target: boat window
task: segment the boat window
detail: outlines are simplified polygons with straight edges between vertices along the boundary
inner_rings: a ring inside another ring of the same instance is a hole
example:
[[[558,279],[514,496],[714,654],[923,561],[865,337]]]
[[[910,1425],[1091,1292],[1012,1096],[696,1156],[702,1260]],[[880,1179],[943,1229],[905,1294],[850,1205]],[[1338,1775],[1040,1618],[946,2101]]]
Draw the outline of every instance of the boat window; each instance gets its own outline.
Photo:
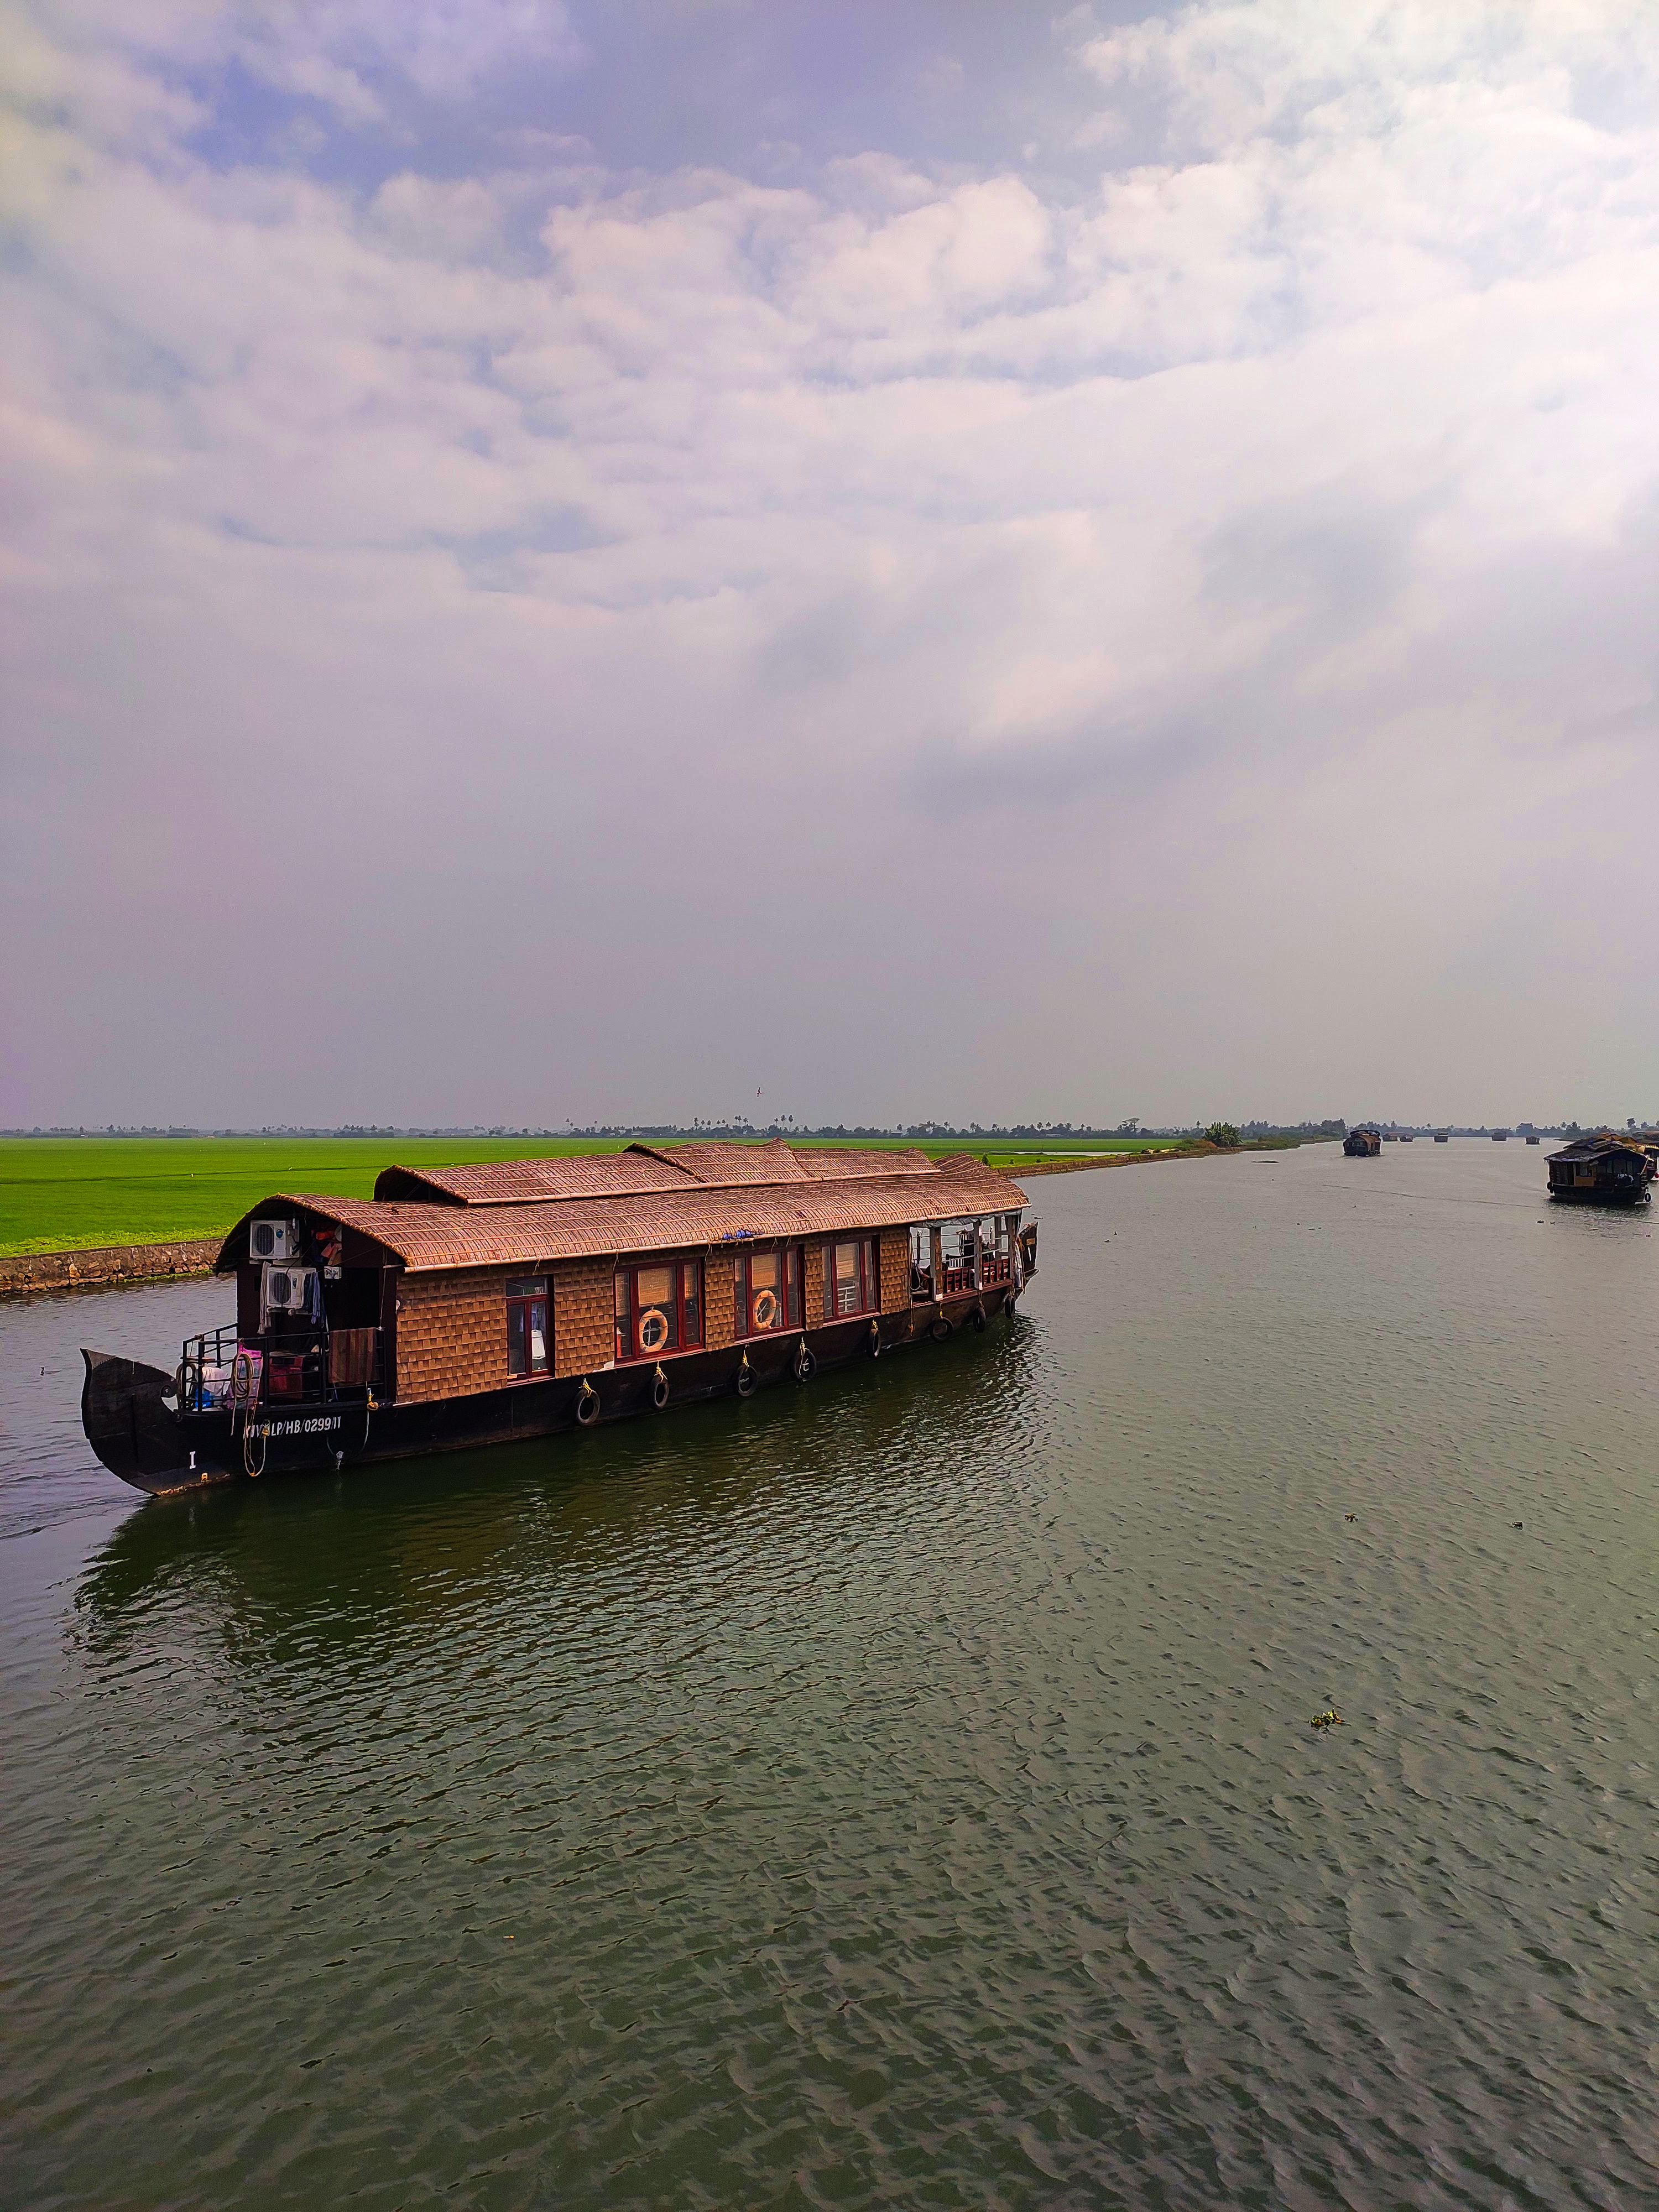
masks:
[[[545,1278],[509,1279],[507,1285],[507,1369],[510,1378],[546,1374],[549,1369],[547,1285]]]
[[[800,1327],[800,1248],[790,1245],[781,1249],[744,1251],[733,1255],[734,1319],[739,1336],[758,1334]]]
[[[702,1262],[690,1261],[659,1262],[618,1269],[615,1275],[614,1301],[617,1359],[621,1360],[656,1357],[702,1345]]]
[[[873,1238],[836,1242],[825,1249],[825,1317],[837,1317],[874,1310],[878,1304],[878,1284]]]

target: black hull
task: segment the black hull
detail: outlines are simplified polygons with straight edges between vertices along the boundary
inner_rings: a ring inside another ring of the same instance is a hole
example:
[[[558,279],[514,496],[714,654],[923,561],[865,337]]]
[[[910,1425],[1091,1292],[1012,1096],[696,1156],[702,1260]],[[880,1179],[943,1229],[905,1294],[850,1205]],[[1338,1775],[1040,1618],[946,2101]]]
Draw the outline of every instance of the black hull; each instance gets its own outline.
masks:
[[[1559,1203],[1589,1205],[1630,1209],[1650,1203],[1651,1194],[1649,1185],[1644,1184],[1635,1188],[1599,1189],[1552,1189],[1548,1194],[1553,1201]]]
[[[82,1420],[88,1440],[103,1465],[132,1486],[155,1497],[191,1492],[221,1483],[289,1472],[317,1471],[544,1437],[736,1395],[796,1379],[802,1333],[672,1358],[661,1364],[669,1386],[665,1406],[655,1403],[656,1366],[647,1361],[578,1376],[529,1382],[457,1398],[378,1405],[365,1394],[328,1406],[259,1407],[249,1416],[227,1407],[180,1415],[162,1401],[173,1379],[153,1367],[86,1350]],[[869,1316],[808,1330],[805,1334],[814,1373],[984,1325],[990,1316],[1014,1310],[1014,1292],[999,1290],[880,1318],[876,1335]],[[591,1390],[598,1398],[589,1422],[578,1421],[578,1407]]]
[[[181,1424],[161,1400],[173,1388],[173,1378],[157,1369],[112,1355],[83,1349],[85,1369],[82,1402],[82,1429],[102,1464],[135,1486],[152,1492],[191,1484],[197,1479],[190,1466],[188,1447],[181,1443]]]

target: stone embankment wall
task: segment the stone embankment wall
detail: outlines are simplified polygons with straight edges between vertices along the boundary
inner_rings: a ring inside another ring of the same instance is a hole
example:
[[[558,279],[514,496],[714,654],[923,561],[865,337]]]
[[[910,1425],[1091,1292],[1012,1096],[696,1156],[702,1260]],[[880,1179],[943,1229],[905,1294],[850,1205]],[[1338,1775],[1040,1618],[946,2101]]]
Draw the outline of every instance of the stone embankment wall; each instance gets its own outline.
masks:
[[[125,1282],[202,1274],[210,1272],[224,1241],[222,1235],[208,1238],[123,1247],[0,1256],[0,1296],[65,1287],[102,1286]]]

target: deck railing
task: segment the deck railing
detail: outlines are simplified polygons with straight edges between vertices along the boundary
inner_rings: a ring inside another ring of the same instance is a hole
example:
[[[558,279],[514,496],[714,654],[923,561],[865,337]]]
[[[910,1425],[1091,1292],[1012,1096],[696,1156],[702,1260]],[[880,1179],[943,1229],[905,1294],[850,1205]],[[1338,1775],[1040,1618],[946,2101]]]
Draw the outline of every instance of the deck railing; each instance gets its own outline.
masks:
[[[316,1350],[292,1348],[270,1335],[242,1335],[234,1322],[185,1340],[177,1381],[181,1411],[195,1413],[228,1407],[289,1407],[323,1405],[380,1385],[384,1382],[384,1338],[380,1328],[319,1330]]]
[[[970,1257],[945,1261],[942,1269],[943,1296],[949,1297],[1008,1285],[1013,1280],[1012,1255],[981,1251],[976,1265]],[[928,1289],[921,1295],[931,1297],[931,1277]],[[913,1285],[913,1297],[918,1295]]]

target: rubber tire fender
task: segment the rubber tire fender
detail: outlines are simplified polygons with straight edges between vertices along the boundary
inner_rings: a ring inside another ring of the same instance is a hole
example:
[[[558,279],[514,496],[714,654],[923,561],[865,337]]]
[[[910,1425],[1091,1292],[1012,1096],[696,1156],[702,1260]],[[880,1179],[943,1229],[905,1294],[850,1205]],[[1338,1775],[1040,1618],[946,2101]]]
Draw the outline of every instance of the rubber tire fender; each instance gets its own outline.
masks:
[[[652,1387],[652,1401],[654,1408],[659,1411],[665,1409],[669,1402],[670,1394],[669,1378],[659,1364],[655,1369]]]
[[[881,1358],[883,1348],[878,1322],[872,1319],[870,1325],[869,1341],[870,1356],[873,1360]]]
[[[757,1386],[757,1378],[745,1354],[736,1375],[736,1388],[738,1395],[744,1399],[751,1395]]]
[[[805,1383],[811,1379],[818,1364],[803,1336],[793,1364],[794,1376],[798,1383]]]
[[[933,1341],[941,1343],[948,1340],[952,1333],[952,1325],[942,1312],[935,1316],[929,1327],[929,1334]]]
[[[584,1378],[581,1390],[578,1396],[574,1410],[576,1421],[583,1427],[592,1426],[597,1422],[601,1410],[599,1395],[588,1380]]]

